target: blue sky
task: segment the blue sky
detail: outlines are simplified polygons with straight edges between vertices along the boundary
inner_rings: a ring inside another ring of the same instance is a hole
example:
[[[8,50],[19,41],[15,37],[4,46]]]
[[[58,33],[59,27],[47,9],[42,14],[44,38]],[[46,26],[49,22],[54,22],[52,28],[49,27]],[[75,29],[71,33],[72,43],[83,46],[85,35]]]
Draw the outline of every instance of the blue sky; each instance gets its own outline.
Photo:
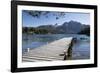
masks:
[[[47,17],[42,15],[40,18],[33,17],[24,11],[22,11],[22,23],[23,27],[36,27],[42,25],[51,25],[49,24],[55,25],[57,23],[59,25],[63,24],[64,22],[68,22],[72,20],[75,21],[79,22],[83,24],[90,25],[90,14],[88,13],[79,13],[71,12],[73,13],[69,12],[70,13],[66,12],[65,15],[65,16],[58,19],[56,19],[56,17],[51,13],[57,13],[55,12],[51,12],[47,14],[48,18],[45,18]]]

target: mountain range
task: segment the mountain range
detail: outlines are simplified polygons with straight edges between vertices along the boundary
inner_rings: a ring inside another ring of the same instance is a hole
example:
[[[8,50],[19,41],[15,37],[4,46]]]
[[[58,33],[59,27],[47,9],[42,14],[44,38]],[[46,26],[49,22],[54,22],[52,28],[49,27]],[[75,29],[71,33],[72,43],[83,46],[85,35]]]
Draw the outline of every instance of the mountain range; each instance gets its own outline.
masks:
[[[85,29],[90,27],[90,25],[83,24],[79,22],[75,21],[68,21],[70,22],[65,22],[61,25],[56,25],[58,24],[52,25],[42,25],[34,28],[40,29],[44,29],[48,31],[49,33],[53,33],[66,34],[70,34],[74,33],[75,34],[80,32]]]

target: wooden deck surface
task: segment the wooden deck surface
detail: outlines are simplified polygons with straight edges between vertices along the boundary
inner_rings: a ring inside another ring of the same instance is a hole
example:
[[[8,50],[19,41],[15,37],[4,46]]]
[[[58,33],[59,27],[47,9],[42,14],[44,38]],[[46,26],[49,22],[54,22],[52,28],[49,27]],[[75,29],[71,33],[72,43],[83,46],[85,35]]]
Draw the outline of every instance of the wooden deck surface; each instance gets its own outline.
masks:
[[[31,50],[28,51],[30,52],[25,52],[27,53],[23,54],[22,58],[23,56],[22,60],[27,62],[28,60],[28,62],[41,61],[46,61],[59,60],[64,60],[64,55],[63,55],[65,51],[67,56],[68,52],[68,49],[71,49],[69,48],[73,39],[72,37],[66,37],[68,38],[63,38],[52,42],[45,45],[41,46],[37,48],[35,48]]]

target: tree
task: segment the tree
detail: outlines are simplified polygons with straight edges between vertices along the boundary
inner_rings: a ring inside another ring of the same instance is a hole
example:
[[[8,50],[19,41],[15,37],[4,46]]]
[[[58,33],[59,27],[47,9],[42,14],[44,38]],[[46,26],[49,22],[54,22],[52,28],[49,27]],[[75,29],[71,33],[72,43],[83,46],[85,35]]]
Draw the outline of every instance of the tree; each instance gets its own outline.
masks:
[[[27,10],[23,10],[23,12],[25,12],[32,16],[32,17],[36,18],[40,18],[42,16],[46,16],[44,17],[49,18],[49,14],[53,15],[54,17],[55,15],[55,19],[58,20],[60,18],[65,16],[65,13],[63,12],[57,12],[45,11],[37,11]]]
[[[90,36],[90,27],[84,29],[80,32],[78,33],[80,34],[85,34],[89,36]]]
[[[23,27],[22,30],[23,33],[28,33],[28,28],[27,27]]]

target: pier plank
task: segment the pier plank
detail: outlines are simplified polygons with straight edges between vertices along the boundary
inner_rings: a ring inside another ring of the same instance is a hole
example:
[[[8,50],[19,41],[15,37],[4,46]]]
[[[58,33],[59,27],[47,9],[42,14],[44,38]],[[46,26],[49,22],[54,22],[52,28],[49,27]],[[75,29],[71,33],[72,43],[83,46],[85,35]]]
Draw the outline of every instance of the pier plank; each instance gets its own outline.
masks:
[[[68,49],[71,49],[69,48],[73,39],[72,37],[66,37],[68,38],[63,38],[52,42],[42,46],[29,50],[29,52],[26,52],[25,55],[24,53],[22,57],[24,58],[22,58],[24,62],[25,61],[34,61],[32,62],[37,61],[46,61],[59,60],[64,60],[64,55],[63,55],[65,51],[67,56],[68,52]]]

